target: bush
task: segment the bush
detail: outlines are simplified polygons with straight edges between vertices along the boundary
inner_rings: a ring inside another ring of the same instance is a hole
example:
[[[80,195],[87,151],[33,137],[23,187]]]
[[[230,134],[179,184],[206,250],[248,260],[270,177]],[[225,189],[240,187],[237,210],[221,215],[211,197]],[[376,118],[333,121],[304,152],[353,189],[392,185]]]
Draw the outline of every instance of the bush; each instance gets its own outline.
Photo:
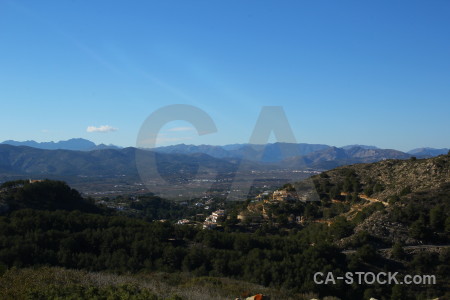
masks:
[[[346,237],[352,234],[353,232],[353,227],[354,227],[351,222],[347,221],[344,217],[336,217],[332,225],[330,227],[330,232],[334,239],[340,239],[344,237]]]
[[[367,244],[357,249],[356,255],[359,260],[365,262],[371,262],[375,261],[378,257],[378,255],[374,247],[370,245]]]
[[[405,258],[405,253],[402,244],[399,242],[397,242],[393,245],[392,250],[392,255],[394,258],[401,259]]]
[[[413,238],[421,240],[426,240],[430,238],[430,231],[426,225],[425,224],[423,217],[420,218],[420,219],[412,223],[412,224],[409,231],[410,236]]]
[[[402,196],[404,196],[411,193],[412,192],[411,187],[407,186],[408,187],[405,187],[401,190],[399,195]]]

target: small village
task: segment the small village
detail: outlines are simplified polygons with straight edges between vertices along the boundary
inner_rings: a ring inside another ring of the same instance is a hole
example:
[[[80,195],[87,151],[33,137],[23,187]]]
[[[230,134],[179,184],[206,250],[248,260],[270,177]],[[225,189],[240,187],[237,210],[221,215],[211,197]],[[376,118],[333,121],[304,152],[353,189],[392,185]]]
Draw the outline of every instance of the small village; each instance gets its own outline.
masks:
[[[305,195],[300,195],[294,190],[288,190],[283,188],[273,191],[265,191],[260,193],[251,199],[247,209],[241,211],[237,214],[236,218],[239,223],[248,226],[257,226],[268,221],[270,218],[268,213],[266,207],[274,204],[278,204],[284,202],[294,203],[299,201],[303,202],[307,202],[309,198]],[[197,225],[201,224],[203,229],[218,229],[222,227],[222,222],[231,219],[231,216],[226,209],[218,209],[213,211],[202,221],[194,220],[186,218],[178,220],[176,224],[181,225]],[[303,225],[306,221],[304,216],[291,214],[288,218],[288,223],[294,223]],[[193,205],[197,207],[202,207],[207,211],[214,200],[210,199],[204,202],[197,202]],[[196,219],[203,214],[198,214]],[[179,203],[182,204],[187,205],[187,203]]]

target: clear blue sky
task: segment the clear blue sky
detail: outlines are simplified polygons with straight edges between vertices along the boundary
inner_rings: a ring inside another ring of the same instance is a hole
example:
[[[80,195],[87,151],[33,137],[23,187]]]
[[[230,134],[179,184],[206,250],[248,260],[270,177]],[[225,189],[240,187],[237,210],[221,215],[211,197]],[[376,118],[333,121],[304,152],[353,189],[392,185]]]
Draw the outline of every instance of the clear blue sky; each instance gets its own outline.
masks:
[[[449,147],[450,107],[450,1],[172,1],[59,1],[16,1],[2,0],[0,4],[0,118],[0,141],[9,139],[47,141],[82,137],[100,143],[134,146],[139,128],[148,115],[165,105],[182,103],[195,105],[207,112],[217,124],[218,133],[197,137],[185,122],[173,122],[164,128],[160,141],[165,144],[188,143],[223,144],[248,142],[262,105],[283,105],[298,142],[329,144],[339,146],[356,143],[403,150],[424,146]],[[105,125],[117,129],[106,132],[87,132],[88,126],[99,127]]]

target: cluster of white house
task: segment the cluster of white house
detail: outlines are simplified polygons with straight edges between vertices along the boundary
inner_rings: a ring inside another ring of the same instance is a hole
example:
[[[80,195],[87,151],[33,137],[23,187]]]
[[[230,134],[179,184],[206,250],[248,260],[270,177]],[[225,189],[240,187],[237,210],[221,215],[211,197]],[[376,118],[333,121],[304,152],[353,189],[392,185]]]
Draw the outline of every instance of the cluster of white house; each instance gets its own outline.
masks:
[[[185,225],[190,223],[190,220],[186,219],[180,219],[182,220],[178,220],[177,223],[179,225]]]
[[[219,222],[224,220],[224,219],[226,215],[225,210],[221,209],[213,212],[208,216],[206,217],[204,222],[203,223],[203,228],[206,229],[211,229],[216,228]],[[177,221],[177,224],[180,225],[192,224],[192,221],[191,221],[187,219],[181,219]]]
[[[300,193],[298,193],[294,191],[288,191],[284,189],[280,189],[282,190],[276,190],[272,192],[266,191],[256,196],[255,199],[257,201],[262,201],[262,200],[267,203],[273,201],[295,201],[299,200],[305,202],[310,201],[314,201],[315,197],[310,197],[311,192],[316,192],[312,190],[305,193],[306,192]]]
[[[225,218],[225,210],[221,209],[213,212],[207,217],[206,218],[203,224],[203,228],[206,229],[211,229],[217,227],[217,223]]]

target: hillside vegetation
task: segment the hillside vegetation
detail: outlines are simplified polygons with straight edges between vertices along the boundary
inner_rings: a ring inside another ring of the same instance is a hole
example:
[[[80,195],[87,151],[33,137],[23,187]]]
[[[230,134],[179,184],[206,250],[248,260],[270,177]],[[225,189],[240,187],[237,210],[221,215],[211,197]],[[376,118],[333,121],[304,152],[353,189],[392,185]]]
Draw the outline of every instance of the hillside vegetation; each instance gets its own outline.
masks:
[[[431,243],[436,244],[449,243],[450,221],[450,155],[443,155],[438,157],[428,159],[390,160],[369,164],[361,164],[342,167],[323,173],[319,176],[314,177],[315,184],[321,195],[322,202],[338,199],[356,204],[360,200],[371,200],[367,204],[379,208],[369,213],[359,217],[361,221],[355,228],[355,233],[366,232],[378,238],[388,244],[396,242],[413,245]],[[351,216],[347,214],[347,219]]]
[[[450,247],[450,214],[449,155],[425,160],[396,160],[338,168],[312,177],[320,201],[306,202],[295,200],[236,203],[228,218],[222,225],[223,230],[204,230],[196,226],[176,225],[174,220],[148,222],[161,213],[151,202],[162,203],[159,198],[146,198],[145,215],[127,216],[95,207],[62,182],[9,182],[2,185],[1,194],[4,209],[0,221],[0,291],[2,298],[33,297],[37,299],[83,298],[87,295],[106,299],[115,292],[131,299],[172,299],[198,299],[191,287],[205,284],[210,291],[199,289],[207,294],[215,294],[211,286],[217,285],[217,295],[207,299],[232,299],[241,295],[248,288],[253,293],[262,292],[272,294],[274,299],[307,299],[314,294],[318,297],[333,296],[342,299],[427,299],[450,295]],[[400,285],[346,285],[340,281],[335,285],[316,285],[313,280],[314,272],[332,272],[337,276],[350,272],[398,272],[402,274],[434,274],[437,278],[437,285],[411,285],[406,288]],[[166,294],[140,280],[161,272],[193,279],[176,279],[184,284],[174,284]],[[243,210],[267,215],[262,223],[256,223],[252,220],[237,221],[235,213]],[[288,217],[293,214],[301,216],[305,222],[297,224]],[[110,285],[95,280],[99,278],[115,278]],[[54,277],[71,279],[50,283]],[[20,288],[21,282],[28,282],[28,288]],[[291,190],[296,185],[286,185],[284,189]]]
[[[61,181],[45,180],[39,180],[35,182],[28,180],[18,180],[4,183],[0,186],[0,213],[27,208],[42,210],[78,210],[88,212],[100,212],[100,209],[91,202],[83,198],[77,190],[71,188],[65,183]]]
[[[358,192],[368,192],[370,196],[381,199],[386,200],[395,195],[402,196],[414,192],[427,191],[440,188],[450,182],[450,155],[443,155],[434,158],[426,159],[390,160],[386,160],[375,163],[367,164],[359,164],[341,167],[323,173],[320,181],[344,188],[344,184],[348,184],[348,178],[354,175],[357,185]],[[353,191],[348,189],[345,190]]]

